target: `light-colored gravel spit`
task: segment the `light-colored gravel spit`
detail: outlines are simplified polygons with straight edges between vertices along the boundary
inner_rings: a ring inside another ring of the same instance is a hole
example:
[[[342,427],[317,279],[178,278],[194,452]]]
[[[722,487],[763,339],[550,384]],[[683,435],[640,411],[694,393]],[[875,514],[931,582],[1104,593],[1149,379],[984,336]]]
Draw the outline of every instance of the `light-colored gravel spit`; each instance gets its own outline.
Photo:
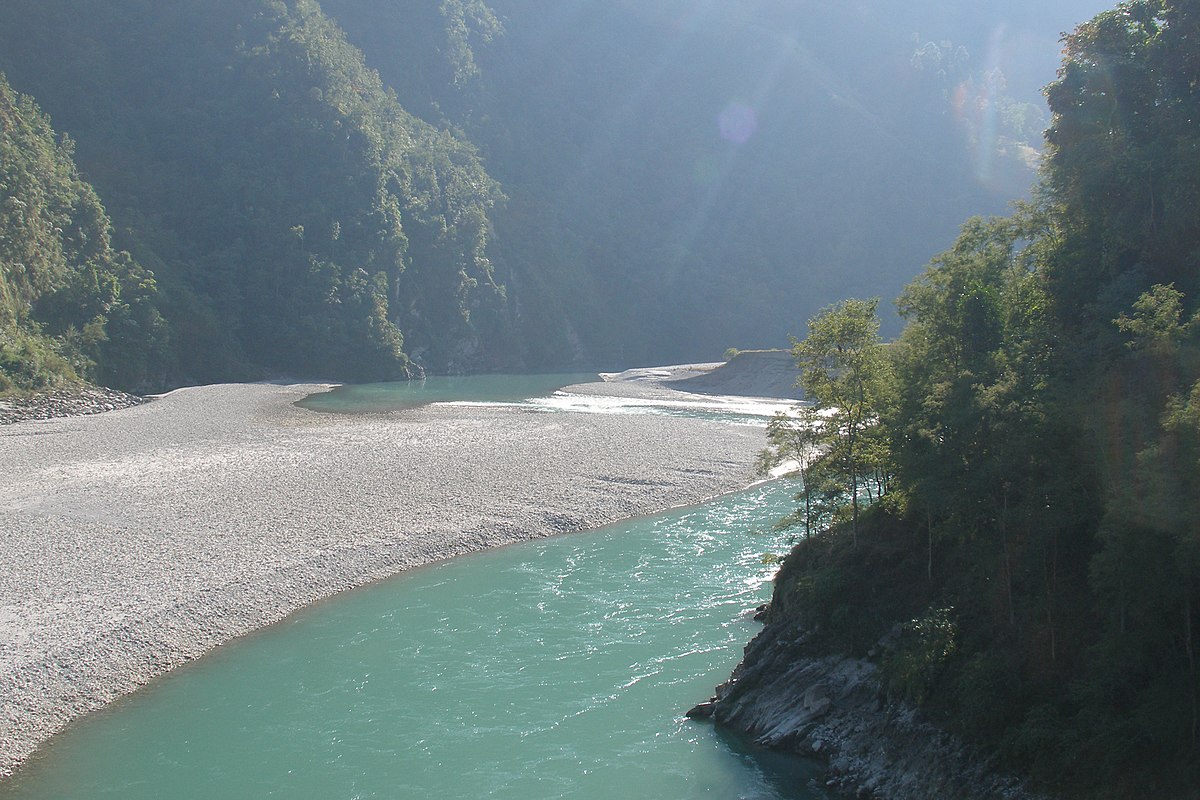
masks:
[[[590,527],[703,499],[747,484],[763,431],[678,417],[557,413],[510,407],[435,406],[391,414],[348,416],[310,412],[291,405],[315,386],[223,385],[178,390],[151,403],[95,416],[17,423],[0,427],[0,774],[10,770],[68,722],[231,639],[276,621],[313,601],[426,563],[490,546]]]

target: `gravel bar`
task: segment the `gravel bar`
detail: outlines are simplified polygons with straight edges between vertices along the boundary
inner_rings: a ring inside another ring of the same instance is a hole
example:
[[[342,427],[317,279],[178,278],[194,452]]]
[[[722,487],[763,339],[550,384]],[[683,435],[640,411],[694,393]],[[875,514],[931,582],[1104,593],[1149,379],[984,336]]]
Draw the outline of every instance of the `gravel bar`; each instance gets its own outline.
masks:
[[[38,420],[95,414],[126,408],[146,402],[146,398],[102,387],[83,385],[36,393],[26,397],[11,396],[0,398],[0,426],[28,420]]]
[[[6,774],[67,724],[181,664],[324,597],[421,565],[487,547],[586,528],[701,500],[746,485],[763,438],[761,429],[676,417],[535,411],[518,407],[433,406],[401,412],[354,416],[300,410],[293,402],[324,386],[252,384],[183,388],[146,404],[98,414],[0,426],[0,774]]]

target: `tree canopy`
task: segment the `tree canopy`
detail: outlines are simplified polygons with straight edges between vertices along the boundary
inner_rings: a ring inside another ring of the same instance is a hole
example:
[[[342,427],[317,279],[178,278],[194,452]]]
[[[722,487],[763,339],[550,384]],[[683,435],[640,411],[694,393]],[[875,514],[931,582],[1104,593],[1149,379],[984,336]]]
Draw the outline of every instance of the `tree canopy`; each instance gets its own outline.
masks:
[[[788,573],[805,592],[808,621],[850,649],[868,648],[896,622],[903,623],[898,646],[882,661],[885,685],[1067,796],[1184,798],[1200,791],[1200,676],[1197,663],[1200,596],[1200,305],[1194,196],[1200,177],[1195,116],[1200,100],[1200,19],[1191,4],[1166,0],[1134,0],[1100,15],[1067,37],[1064,63],[1048,94],[1054,117],[1047,135],[1049,153],[1035,197],[1009,217],[968,220],[952,248],[937,256],[897,301],[906,328],[887,352],[895,377],[895,399],[879,417],[893,478],[858,535],[836,528],[798,547]],[[884,572],[867,572],[881,552],[892,560]],[[803,351],[820,351],[821,336]]]
[[[893,398],[892,373],[879,333],[878,298],[867,301],[849,300],[824,309],[808,323],[809,333],[805,340],[793,340],[792,354],[800,371],[799,381],[817,414],[804,421],[820,432],[816,445],[827,473],[836,486],[844,487],[851,510],[850,524],[853,541],[858,543],[860,484],[869,475],[876,476],[875,485],[881,490],[887,484],[880,476],[888,471],[883,454],[880,422]]]
[[[359,379],[403,377],[427,367],[439,371],[467,369],[488,362],[488,344],[503,342],[502,295],[486,251],[490,211],[502,195],[469,143],[408,114],[314,1],[222,0],[213,3],[111,4],[86,0],[15,1],[0,8],[0,62],[44,103],[79,141],[78,156],[108,201],[119,239],[139,261],[153,266],[161,295],[159,306],[172,325],[173,381],[229,379],[268,371]]]
[[[153,275],[112,245],[110,220],[91,186],[81,179],[72,157],[72,140],[55,133],[48,119],[29,97],[16,94],[0,73],[0,391],[40,389],[87,379],[134,389],[159,383],[165,366],[166,329],[157,309],[157,289]]]

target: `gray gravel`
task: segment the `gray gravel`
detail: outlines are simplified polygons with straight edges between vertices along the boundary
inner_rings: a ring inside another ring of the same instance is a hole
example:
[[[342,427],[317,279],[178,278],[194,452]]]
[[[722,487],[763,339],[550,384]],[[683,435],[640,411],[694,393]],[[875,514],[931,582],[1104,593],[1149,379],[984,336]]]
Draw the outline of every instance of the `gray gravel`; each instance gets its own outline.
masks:
[[[46,392],[35,393],[27,397],[12,396],[0,398],[0,426],[28,420],[38,420],[95,414],[130,407],[147,402],[146,398],[107,388],[88,385],[79,385]]]
[[[371,416],[327,415],[295,408],[292,403],[319,386],[224,385],[179,390],[150,403],[94,416],[20,422],[0,427],[0,775],[11,769],[70,721],[237,636],[271,623],[320,598],[394,574],[403,569],[487,547],[584,528],[703,499],[748,483],[762,430],[674,417],[543,412],[516,408],[442,406]]]

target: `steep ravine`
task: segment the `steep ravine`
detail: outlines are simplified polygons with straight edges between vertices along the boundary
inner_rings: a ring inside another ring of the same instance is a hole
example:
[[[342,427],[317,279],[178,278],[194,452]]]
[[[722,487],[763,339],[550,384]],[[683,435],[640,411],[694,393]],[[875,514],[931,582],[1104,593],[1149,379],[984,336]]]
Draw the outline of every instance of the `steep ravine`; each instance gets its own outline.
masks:
[[[818,757],[828,764],[828,785],[848,796],[881,800],[1046,800],[1024,788],[1019,780],[996,772],[984,757],[957,738],[927,721],[919,711],[884,696],[880,689],[874,660],[852,658],[824,651],[789,611],[787,601],[777,584],[764,629],[747,645],[743,659],[727,682],[718,687],[714,698],[688,712],[692,717],[712,717],[717,724],[748,734],[758,745]]]

